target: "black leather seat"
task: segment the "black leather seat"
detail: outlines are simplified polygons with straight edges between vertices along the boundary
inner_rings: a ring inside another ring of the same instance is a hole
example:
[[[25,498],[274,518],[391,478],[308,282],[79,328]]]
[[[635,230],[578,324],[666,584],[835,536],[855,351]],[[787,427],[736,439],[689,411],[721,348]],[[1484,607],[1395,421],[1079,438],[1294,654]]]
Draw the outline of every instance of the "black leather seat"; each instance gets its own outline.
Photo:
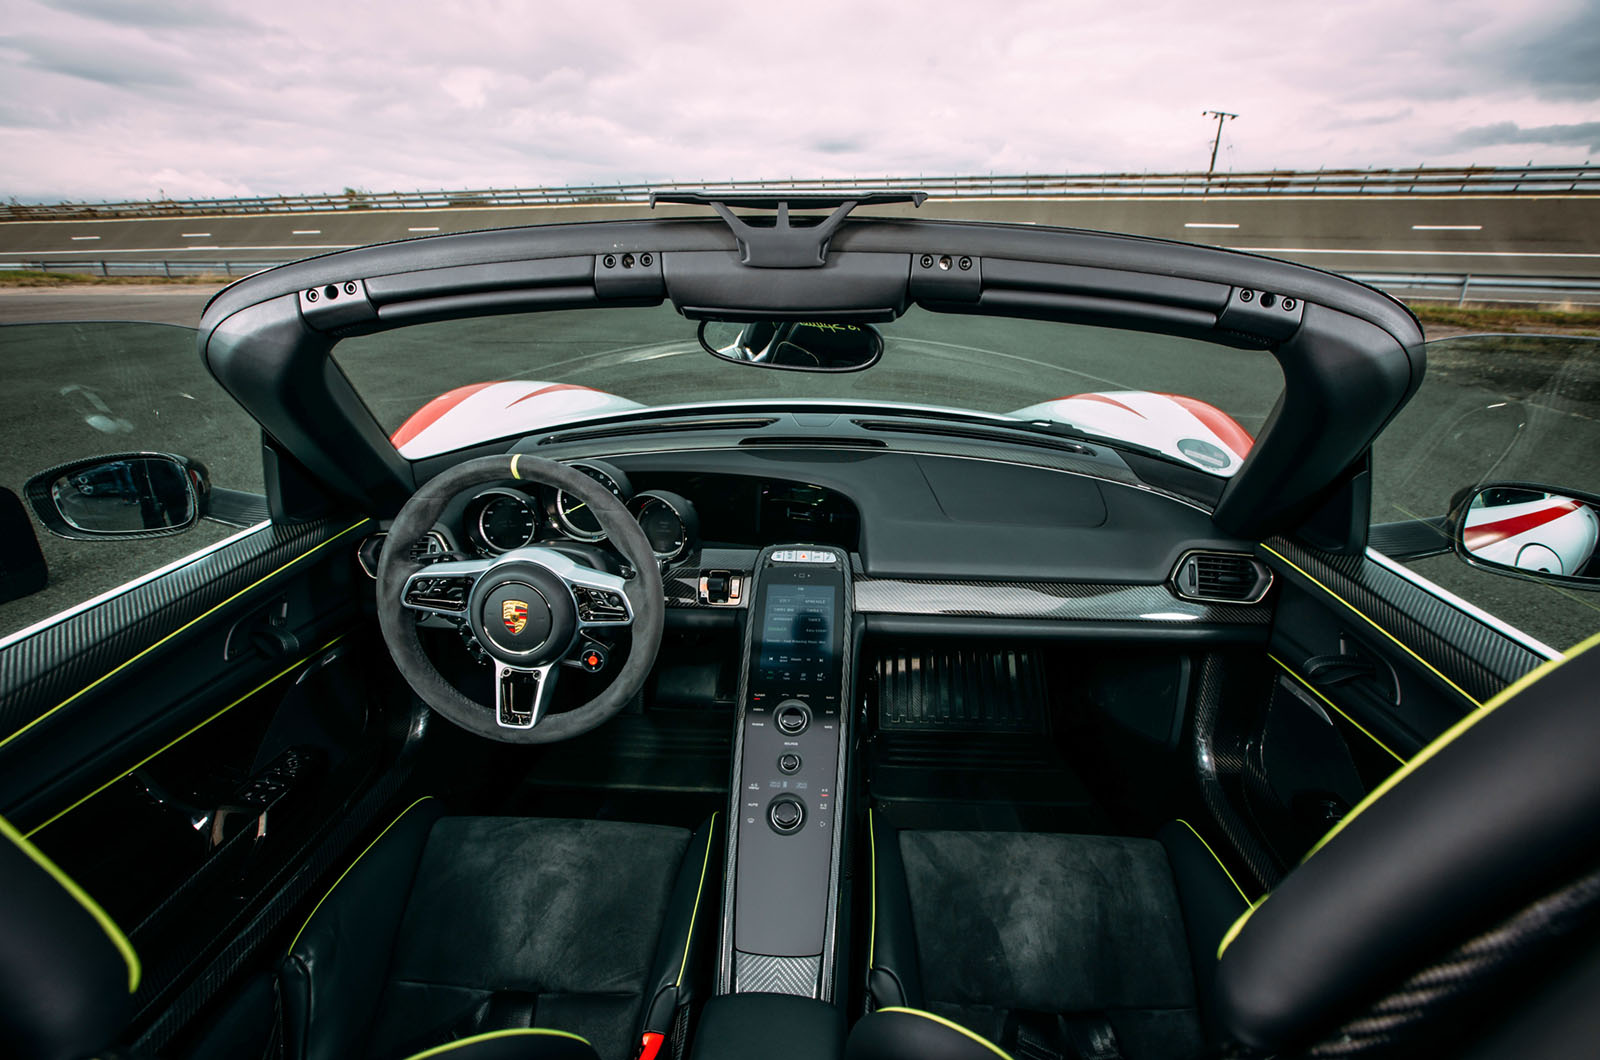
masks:
[[[903,833],[874,824],[874,906],[867,993],[877,1011],[855,1025],[847,1049],[848,1060],[977,1060],[1007,1055],[995,1042],[1041,1040],[1058,1055],[1195,1056],[1212,1049],[1240,1056],[1564,1056],[1592,1054],[1600,1023],[1600,654],[1599,637],[1517,683],[1426,747],[1345,817],[1273,891],[1234,917],[1244,901],[1192,831],[1168,824],[1154,841],[981,833]]]
[[[544,1060],[635,1060],[647,1038],[667,1056],[681,1037],[717,917],[697,914],[716,902],[716,817],[692,834],[685,829],[611,822],[443,816],[436,801],[424,798],[401,812],[337,879],[295,935],[277,975],[283,1014],[283,1056],[308,1060],[440,1056],[471,1060],[523,1057]],[[95,1054],[123,1033],[138,975],[137,956],[115,924],[8,825],[0,824],[0,933],[0,1052],[44,1060],[74,1060]]]

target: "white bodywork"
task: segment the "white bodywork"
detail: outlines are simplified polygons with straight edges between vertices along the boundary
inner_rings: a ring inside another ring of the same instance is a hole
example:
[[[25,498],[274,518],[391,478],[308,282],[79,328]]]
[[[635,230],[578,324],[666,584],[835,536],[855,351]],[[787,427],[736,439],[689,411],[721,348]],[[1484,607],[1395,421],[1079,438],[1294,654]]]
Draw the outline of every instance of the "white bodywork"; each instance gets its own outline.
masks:
[[[1186,396],[1142,391],[1107,391],[1068,396],[1030,406],[1011,413],[1014,417],[1033,420],[1044,419],[1077,427],[1088,433],[1126,440],[1159,452],[1221,478],[1235,475],[1253,444],[1253,439],[1231,416],[1208,404]]]
[[[1469,552],[1486,561],[1525,570],[1573,576],[1581,572],[1593,557],[1600,534],[1600,516],[1587,504],[1564,496],[1549,496],[1542,499],[1509,504],[1468,508],[1463,538]]]
[[[400,455],[412,460],[449,452],[484,441],[579,420],[596,414],[626,411],[646,407],[637,402],[575,384],[534,381],[500,381],[459,387],[435,398],[409,418],[390,438]]]

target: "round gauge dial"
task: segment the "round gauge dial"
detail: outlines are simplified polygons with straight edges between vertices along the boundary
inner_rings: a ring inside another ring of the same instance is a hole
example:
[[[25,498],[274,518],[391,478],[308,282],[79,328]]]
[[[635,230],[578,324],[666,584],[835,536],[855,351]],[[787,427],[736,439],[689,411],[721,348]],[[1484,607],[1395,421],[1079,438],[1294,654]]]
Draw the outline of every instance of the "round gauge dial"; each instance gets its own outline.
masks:
[[[479,540],[491,551],[504,552],[527,545],[534,537],[538,526],[537,514],[529,499],[524,495],[510,491],[494,491],[481,496],[476,525]]]
[[[555,522],[566,535],[577,540],[593,542],[603,540],[606,535],[594,513],[581,498],[571,496],[563,491],[557,491],[552,513]],[[625,489],[616,476],[600,468],[586,464],[572,464],[574,468],[581,471],[599,483],[621,501],[626,502],[628,498]]]
[[[681,496],[662,491],[642,493],[635,500],[636,518],[645,534],[655,555],[665,563],[681,558],[697,545],[698,519],[691,502]]]

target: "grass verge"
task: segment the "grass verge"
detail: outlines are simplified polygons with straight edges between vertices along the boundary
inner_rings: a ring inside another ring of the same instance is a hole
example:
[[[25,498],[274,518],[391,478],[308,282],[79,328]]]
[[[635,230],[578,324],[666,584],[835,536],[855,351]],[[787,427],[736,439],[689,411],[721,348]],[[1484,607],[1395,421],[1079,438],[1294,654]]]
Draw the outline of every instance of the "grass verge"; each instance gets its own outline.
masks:
[[[0,287],[23,288],[50,288],[70,286],[161,285],[215,285],[228,282],[230,278],[222,274],[204,274],[177,276],[111,276],[36,270],[0,270]]]
[[[1585,335],[1600,334],[1600,311],[1585,309],[1558,309],[1479,307],[1460,307],[1423,302],[1410,303],[1410,308],[1424,325],[1459,327],[1484,332],[1497,331],[1552,330],[1566,334]]]

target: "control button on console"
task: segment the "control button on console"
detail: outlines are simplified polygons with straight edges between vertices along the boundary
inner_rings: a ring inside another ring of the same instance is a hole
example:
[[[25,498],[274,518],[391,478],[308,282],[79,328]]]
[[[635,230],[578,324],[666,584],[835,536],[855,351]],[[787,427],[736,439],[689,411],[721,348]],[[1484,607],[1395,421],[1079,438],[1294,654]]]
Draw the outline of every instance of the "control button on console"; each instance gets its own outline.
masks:
[[[795,796],[781,795],[772,800],[768,808],[768,817],[771,827],[780,834],[792,834],[799,830],[804,823],[805,813],[803,804]]]
[[[778,767],[780,771],[786,774],[793,774],[799,771],[801,764],[801,759],[799,755],[791,752],[780,755],[778,762]]]
[[[774,716],[779,730],[786,735],[793,736],[803,733],[810,723],[810,712],[804,703],[797,700],[789,700],[779,705]]]

